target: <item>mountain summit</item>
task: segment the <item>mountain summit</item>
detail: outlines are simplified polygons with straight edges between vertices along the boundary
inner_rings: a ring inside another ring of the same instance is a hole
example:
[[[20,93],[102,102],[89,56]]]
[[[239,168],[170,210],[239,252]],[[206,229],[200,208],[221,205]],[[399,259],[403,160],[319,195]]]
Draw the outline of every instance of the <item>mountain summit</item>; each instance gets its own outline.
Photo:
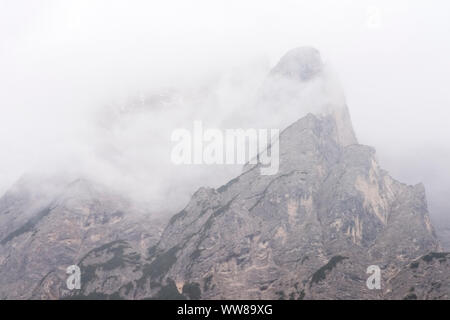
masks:
[[[128,243],[113,243],[84,257],[80,263],[83,272],[89,272],[89,280],[76,296],[89,297],[140,299],[144,298],[237,299],[349,299],[450,298],[450,254],[442,253],[429,218],[423,185],[409,186],[398,182],[379,166],[373,148],[358,144],[354,134],[347,106],[340,101],[316,114],[308,114],[285,129],[280,136],[280,170],[275,176],[261,176],[256,166],[245,168],[243,173],[218,189],[202,188],[197,191],[184,209],[170,219],[158,243],[149,249],[147,256],[137,260],[131,259],[125,249],[130,248]],[[313,48],[300,48],[287,53],[269,75],[270,85],[263,86],[262,96],[270,97],[271,108],[285,99],[286,84],[320,81],[325,77],[319,53]],[[371,265],[381,269],[382,289],[372,290],[366,286],[367,270]],[[106,279],[121,274],[128,275],[112,285]],[[114,269],[109,266],[112,259],[120,261]]]
[[[300,47],[291,50],[285,54],[271,71],[271,75],[279,75],[285,77],[287,77],[301,81],[308,81],[323,71],[323,63],[319,52],[317,49],[310,47]]]
[[[307,110],[311,103],[315,111],[290,124],[279,136],[280,165],[278,173],[271,176],[261,175],[257,165],[245,167],[243,173],[219,188],[200,188],[183,210],[172,216],[161,234],[152,222],[128,218],[133,207],[118,196],[80,180],[70,185],[65,192],[33,215],[27,211],[27,219],[22,226],[14,222],[15,231],[1,236],[0,256],[1,297],[61,298],[192,299],[450,299],[450,254],[442,253],[429,217],[423,184],[410,186],[397,181],[380,168],[373,148],[359,144],[355,137],[345,99],[334,99],[326,69],[317,50],[310,48],[298,48],[287,53],[275,67],[262,87],[258,108],[279,111],[287,104]],[[81,290],[67,292],[59,272],[75,259],[82,276]],[[21,214],[22,203],[19,195],[0,201],[0,214],[4,218]],[[381,271],[381,289],[367,288],[368,268],[374,266]],[[36,270],[26,280],[34,285],[32,290],[26,289],[21,269]],[[321,94],[317,99],[305,98],[310,91]]]

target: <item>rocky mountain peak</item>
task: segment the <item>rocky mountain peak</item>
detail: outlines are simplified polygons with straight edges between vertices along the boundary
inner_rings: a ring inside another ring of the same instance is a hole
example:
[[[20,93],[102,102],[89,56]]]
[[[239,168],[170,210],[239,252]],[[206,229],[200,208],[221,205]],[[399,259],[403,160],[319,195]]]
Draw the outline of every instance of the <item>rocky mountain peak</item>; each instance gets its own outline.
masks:
[[[404,298],[407,284],[402,284],[398,277],[414,279],[414,286],[422,286],[416,275],[429,267],[429,257],[434,257],[439,245],[429,220],[425,197],[421,186],[409,186],[396,181],[380,168],[376,160],[374,148],[357,144],[343,145],[336,136],[337,126],[334,116],[308,114],[284,130],[280,136],[280,172],[273,176],[263,176],[253,167],[248,167],[242,174],[218,189],[202,188],[197,191],[185,208],[170,219],[158,243],[149,249],[147,257],[135,260],[122,250],[112,257],[110,248],[97,251],[83,259],[82,270],[94,270],[94,274],[78,295],[91,298],[100,291],[104,297],[172,299],[176,298],[207,299],[317,299],[340,298],[355,299]],[[365,284],[367,266],[378,265],[383,271],[384,290],[370,291]],[[128,274],[127,278],[113,285],[103,286],[107,278],[118,274]],[[423,262],[411,273],[398,273],[418,259]],[[449,286],[433,289],[433,296],[449,294]],[[118,267],[108,271],[110,258],[123,261]],[[443,278],[438,264],[433,264],[432,268],[439,278]],[[419,290],[424,298],[425,290]],[[440,260],[447,258],[438,254]]]
[[[138,299],[353,299],[450,298],[450,256],[442,252],[430,221],[423,185],[410,186],[397,181],[379,167],[374,148],[357,143],[346,104],[330,92],[329,80],[317,49],[302,47],[288,52],[273,69],[262,91],[261,108],[267,107],[268,112],[282,111],[284,106],[303,108],[313,105],[312,110],[282,131],[279,138],[280,164],[278,174],[262,176],[256,166],[247,166],[241,174],[219,188],[200,188],[182,210],[170,218],[162,231],[156,222],[144,216],[136,218],[132,204],[113,193],[86,180],[77,180],[65,187],[62,194],[41,210],[30,210],[26,217],[18,220],[11,217],[21,216],[30,203],[20,201],[20,194],[0,201],[0,222],[9,228],[0,229],[0,298],[115,298]],[[77,263],[83,278],[80,290],[69,292],[64,288],[65,266]],[[372,291],[366,287],[367,267],[376,265],[382,270],[382,289]]]
[[[279,61],[266,78],[261,88],[257,105],[260,112],[275,113],[282,115],[294,116],[298,119],[309,113],[322,117],[332,116],[336,129],[334,133],[336,139],[340,145],[345,146],[357,143],[350,116],[343,92],[338,80],[322,61],[319,50],[311,47],[300,47],[287,52]]]
[[[323,63],[319,51],[312,47],[298,47],[287,52],[280,60],[276,66],[272,69],[271,74],[285,77],[301,81],[306,81],[311,79],[320,73],[323,69]]]
[[[109,272],[110,248],[100,250],[83,260],[82,270],[94,270],[91,278],[78,295],[86,297],[102,292],[103,297],[139,298],[244,299],[319,299],[339,298],[354,299],[405,298],[407,290],[399,277],[412,278],[429,266],[436,254],[432,253],[440,248],[429,219],[425,195],[421,186],[409,186],[396,181],[380,168],[373,148],[358,144],[347,107],[342,100],[334,100],[320,55],[316,49],[303,47],[288,52],[274,68],[263,86],[260,104],[261,109],[282,111],[284,106],[303,108],[306,101],[315,105],[312,111],[283,130],[279,138],[280,162],[279,172],[272,176],[262,176],[256,166],[246,166],[242,174],[217,189],[202,188],[197,191],[185,208],[170,219],[157,244],[148,250],[148,257],[136,260],[123,256],[125,250],[113,258],[124,262]],[[365,284],[367,266],[378,265],[383,271],[383,283],[388,284],[380,291],[370,291]],[[128,274],[127,278],[113,285],[104,286],[106,279],[116,274]],[[411,273],[398,273],[418,259],[423,262]],[[450,287],[434,288],[433,296],[450,294]],[[89,263],[102,256],[103,263]],[[312,92],[316,100],[304,97]],[[420,281],[415,278],[414,285],[421,286]],[[440,268],[437,264],[433,264],[434,272]],[[442,261],[448,257],[437,254]]]

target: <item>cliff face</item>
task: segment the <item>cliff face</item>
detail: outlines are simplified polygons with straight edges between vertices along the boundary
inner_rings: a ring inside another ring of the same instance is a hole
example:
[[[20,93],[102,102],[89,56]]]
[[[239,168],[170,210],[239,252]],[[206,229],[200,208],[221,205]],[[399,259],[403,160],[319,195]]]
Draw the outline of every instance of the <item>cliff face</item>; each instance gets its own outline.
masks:
[[[357,143],[347,108],[343,100],[316,99],[312,102],[321,108],[317,112],[308,114],[285,129],[279,137],[280,165],[276,175],[260,175],[259,165],[245,167],[242,174],[218,189],[204,188],[198,190],[184,209],[170,219],[160,236],[150,222],[128,220],[118,213],[131,211],[118,202],[116,197],[106,198],[103,191],[71,202],[70,197],[58,198],[24,228],[2,238],[0,279],[10,287],[22,274],[15,271],[13,265],[31,268],[40,266],[31,280],[38,284],[31,295],[36,298],[61,297],[80,298],[115,298],[138,299],[148,298],[233,299],[354,299],[450,298],[448,254],[436,253],[440,248],[429,218],[423,185],[409,186],[395,180],[379,167],[374,149]],[[287,54],[274,69],[262,88],[260,110],[296,103],[297,98],[304,102],[301,90],[308,90],[308,83],[319,82],[325,77],[324,67],[316,50],[309,48],[299,48]],[[48,270],[48,256],[53,258],[51,265],[73,264],[74,259],[81,269],[82,289],[70,292],[63,289],[61,275]],[[377,265],[381,270],[381,290],[369,290],[366,285],[367,267]],[[329,97],[329,87],[321,83],[313,89]],[[23,259],[16,263],[10,256]]]
[[[273,176],[261,176],[256,165],[217,190],[204,188],[195,193],[187,207],[171,219],[156,246],[150,248],[147,258],[135,260],[124,258],[121,265],[112,271],[106,271],[104,266],[115,257],[111,248],[100,250],[82,260],[82,270],[89,270],[89,282],[82,288],[81,295],[93,297],[100,292],[108,296],[128,298],[167,297],[190,297],[191,291],[204,299],[330,299],[403,298],[405,284],[398,279],[411,276],[401,274],[414,260],[440,249],[429,220],[423,186],[407,186],[396,181],[379,168],[372,148],[357,144],[345,146],[338,142],[336,120],[333,115],[321,117],[309,115],[287,128],[280,136],[280,172]],[[382,290],[369,290],[366,286],[366,268],[371,265],[378,265],[382,271]],[[131,281],[117,282],[114,286],[102,287],[104,281],[110,274],[128,274]],[[439,288],[439,294],[448,297],[450,287]],[[431,273],[415,282],[429,282],[433,276]],[[435,265],[442,272],[450,272],[446,265]]]
[[[448,219],[440,219],[435,222],[436,224],[436,232],[444,250],[449,251],[450,251],[450,220]]]

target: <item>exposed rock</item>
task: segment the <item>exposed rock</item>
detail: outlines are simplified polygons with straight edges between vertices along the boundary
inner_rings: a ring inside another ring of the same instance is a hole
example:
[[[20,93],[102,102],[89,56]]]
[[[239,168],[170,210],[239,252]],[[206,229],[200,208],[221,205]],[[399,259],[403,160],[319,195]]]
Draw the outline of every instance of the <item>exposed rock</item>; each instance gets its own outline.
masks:
[[[449,275],[450,265],[450,253],[436,252],[432,252],[419,258],[400,270],[388,283],[387,298],[411,300],[422,299],[450,299],[450,279]]]
[[[278,75],[284,77],[306,81],[311,79],[323,70],[323,64],[318,50],[311,47],[300,47],[291,50],[285,54],[271,72],[271,75]]]
[[[21,194],[18,189],[5,195],[1,200],[2,226],[8,226],[0,233],[0,297],[12,299],[47,298],[54,299],[61,298],[66,292],[66,268],[75,263],[90,250],[113,240],[126,240],[133,244],[137,250],[144,251],[158,240],[163,225],[161,221],[155,220],[134,208],[131,203],[119,195],[83,179],[79,179],[64,187],[58,196],[37,202],[31,201],[28,193]]]
[[[253,167],[217,190],[202,188],[192,198],[186,208],[172,218],[165,229],[158,244],[149,251],[146,257],[126,268],[134,270],[129,279],[117,283],[113,291],[121,297],[137,299],[165,296],[179,297],[185,284],[199,284],[201,299],[363,299],[398,298],[399,292],[390,293],[385,283],[395,283],[399,272],[416,259],[440,248],[429,220],[423,186],[407,186],[394,180],[378,166],[373,148],[361,145],[343,146],[336,137],[336,119],[331,115],[323,117],[309,115],[285,129],[280,138],[281,161],[279,174],[272,176],[263,176]],[[382,270],[383,290],[369,290],[366,286],[366,268],[371,265],[379,265]],[[101,285],[112,273],[98,273],[94,282],[87,284],[82,294],[88,297],[96,291],[110,292]],[[442,283],[440,294],[445,297],[450,288]],[[448,274],[450,270],[445,265],[436,279]],[[433,272],[418,281],[433,281]],[[121,289],[128,288],[125,295]]]

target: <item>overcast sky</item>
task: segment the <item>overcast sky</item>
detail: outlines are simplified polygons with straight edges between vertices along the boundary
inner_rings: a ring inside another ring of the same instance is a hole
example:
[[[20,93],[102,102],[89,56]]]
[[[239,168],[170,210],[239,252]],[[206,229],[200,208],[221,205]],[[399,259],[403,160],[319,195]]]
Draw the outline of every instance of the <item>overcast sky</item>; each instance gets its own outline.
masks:
[[[115,147],[120,150],[98,150],[114,131],[114,118],[104,105],[125,103],[127,97],[160,90],[165,87],[192,87],[196,84],[208,83],[205,79],[225,82],[214,87],[213,100],[220,96],[222,106],[230,105],[231,109],[245,102],[269,68],[290,48],[307,45],[320,49],[323,58],[337,73],[344,89],[359,143],[375,146],[382,166],[398,179],[411,184],[425,182],[432,215],[450,215],[450,167],[449,83],[450,69],[450,3],[444,0],[348,1],[231,1],[94,1],[0,0],[0,194],[24,173],[45,166],[73,166],[73,158],[108,175],[123,174],[130,177],[128,183],[142,189],[142,185],[134,184],[133,177],[139,176],[144,184],[153,179],[155,174],[141,175],[142,167],[156,167],[161,158],[150,157],[161,149],[155,142],[155,131],[146,131],[146,127],[163,128],[173,124],[185,114],[147,115],[126,124],[134,129],[122,132]],[[127,148],[126,156],[110,166],[124,170],[113,173],[99,162],[87,160],[98,156],[110,159]],[[159,179],[169,186],[173,177],[169,168],[161,169]],[[215,184],[217,180],[187,181],[188,191],[204,184]],[[190,111],[200,107],[194,103],[197,93],[188,90]],[[166,193],[156,188],[146,190],[158,199]],[[107,127],[108,135],[92,123]],[[144,157],[140,150],[150,141]],[[216,178],[226,180],[229,172]],[[146,140],[146,132],[154,138]],[[224,79],[216,75],[229,75]]]

